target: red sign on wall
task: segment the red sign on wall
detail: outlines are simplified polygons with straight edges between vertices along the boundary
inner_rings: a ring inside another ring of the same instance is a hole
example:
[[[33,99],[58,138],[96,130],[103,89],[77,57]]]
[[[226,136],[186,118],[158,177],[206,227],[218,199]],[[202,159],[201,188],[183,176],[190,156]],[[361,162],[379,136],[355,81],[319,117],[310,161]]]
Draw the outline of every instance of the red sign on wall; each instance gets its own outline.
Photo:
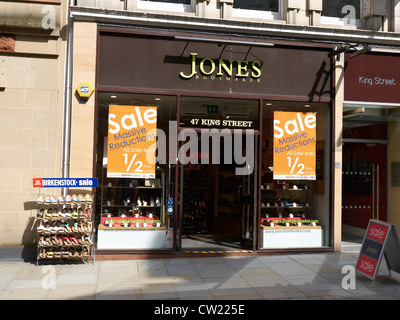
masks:
[[[396,103],[400,103],[400,57],[392,55],[372,54],[368,54],[360,55],[353,59],[349,59],[348,55],[346,55],[344,77],[344,100],[347,102]]]

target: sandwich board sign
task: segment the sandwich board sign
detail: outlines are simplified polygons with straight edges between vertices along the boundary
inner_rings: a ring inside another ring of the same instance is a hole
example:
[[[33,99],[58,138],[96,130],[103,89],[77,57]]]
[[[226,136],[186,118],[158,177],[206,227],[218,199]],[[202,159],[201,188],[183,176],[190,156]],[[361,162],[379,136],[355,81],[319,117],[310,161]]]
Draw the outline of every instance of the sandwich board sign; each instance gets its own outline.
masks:
[[[382,258],[384,257],[390,274],[391,269],[392,270],[400,273],[400,239],[395,225],[376,220],[371,219],[368,224],[368,227],[364,237],[356,267],[357,271],[363,274],[372,280],[375,281]]]

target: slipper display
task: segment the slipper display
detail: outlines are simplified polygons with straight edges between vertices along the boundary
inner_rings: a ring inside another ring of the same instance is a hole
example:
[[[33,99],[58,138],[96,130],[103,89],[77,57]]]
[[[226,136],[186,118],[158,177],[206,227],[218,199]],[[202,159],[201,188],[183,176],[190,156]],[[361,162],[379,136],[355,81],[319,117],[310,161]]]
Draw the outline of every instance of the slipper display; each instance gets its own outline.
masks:
[[[93,199],[90,194],[74,194],[64,196],[58,195],[39,195],[36,200],[39,207],[36,216],[37,222],[36,226],[37,234],[37,259],[50,259],[54,261],[69,259],[93,260],[93,247],[92,234],[93,230],[92,217],[92,207]]]

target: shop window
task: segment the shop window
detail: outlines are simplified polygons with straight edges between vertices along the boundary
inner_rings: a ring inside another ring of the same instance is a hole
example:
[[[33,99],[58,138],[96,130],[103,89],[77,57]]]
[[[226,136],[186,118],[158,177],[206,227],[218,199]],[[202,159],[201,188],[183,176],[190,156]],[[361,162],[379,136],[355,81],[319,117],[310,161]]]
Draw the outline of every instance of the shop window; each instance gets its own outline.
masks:
[[[194,10],[193,0],[138,0],[138,8],[141,9],[164,10],[168,11],[181,12],[193,12]]]
[[[329,246],[330,214],[330,188],[331,184],[330,173],[330,109],[328,104],[311,104],[265,101],[263,105],[263,116],[261,148],[262,153],[260,191],[261,195],[260,204],[260,249],[293,248],[311,248]]]
[[[324,0],[323,3],[323,8],[322,12],[321,23],[326,24],[341,25],[345,27],[348,26],[362,26],[361,11],[361,5],[362,5],[360,0],[340,0],[336,1]]]
[[[146,157],[142,142],[152,138],[152,133],[146,123],[156,123],[157,138],[153,140],[157,146],[156,154],[158,159],[159,149],[163,149],[168,156],[169,132],[172,124],[176,123],[176,96],[163,96],[101,92],[97,99],[97,130],[96,175],[99,180],[99,186],[96,193],[96,223],[98,232],[97,239],[97,249],[133,249],[159,250],[173,248],[173,234],[174,224],[172,212],[173,206],[175,173],[175,164],[171,164],[168,157],[163,158],[160,162],[153,163]],[[111,153],[116,154],[112,150],[118,149],[118,155],[122,160],[119,173],[111,170],[111,166],[115,167],[116,158],[111,158]],[[114,129],[112,138],[108,139],[110,128]],[[116,127],[130,129],[126,131],[120,130],[116,131]],[[156,114],[150,112],[146,113],[147,109],[156,110]],[[145,168],[152,168],[146,173]]]
[[[236,17],[259,18],[266,19],[281,19],[282,15],[281,14],[282,0],[256,0],[252,1],[242,0],[235,0],[233,6],[233,15]]]

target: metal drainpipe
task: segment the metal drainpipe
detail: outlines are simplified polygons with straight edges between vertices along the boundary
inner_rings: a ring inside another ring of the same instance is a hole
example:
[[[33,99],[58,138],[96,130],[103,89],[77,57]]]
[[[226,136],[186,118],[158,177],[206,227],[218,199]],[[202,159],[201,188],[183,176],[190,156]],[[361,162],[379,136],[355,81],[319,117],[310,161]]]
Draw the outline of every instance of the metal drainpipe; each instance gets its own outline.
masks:
[[[72,57],[73,49],[73,19],[70,13],[70,6],[72,6],[74,0],[70,0],[66,9],[67,13],[66,22],[66,37],[67,43],[66,43],[65,66],[65,75],[64,96],[63,117],[62,140],[62,178],[69,178],[70,166],[70,149],[71,129],[72,87],[72,71],[73,61]],[[62,195],[65,197],[68,193],[68,188],[62,188]]]

